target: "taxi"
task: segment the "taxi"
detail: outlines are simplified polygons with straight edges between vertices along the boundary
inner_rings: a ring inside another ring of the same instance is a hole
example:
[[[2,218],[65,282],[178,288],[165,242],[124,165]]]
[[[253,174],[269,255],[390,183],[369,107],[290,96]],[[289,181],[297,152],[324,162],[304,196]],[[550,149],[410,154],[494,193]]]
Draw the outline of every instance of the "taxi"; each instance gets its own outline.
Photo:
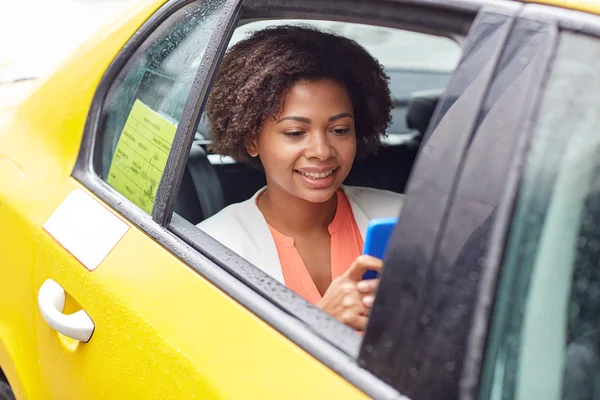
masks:
[[[0,399],[457,399],[591,399],[600,396],[600,133],[600,2],[556,0],[535,2],[464,0],[323,1],[283,2],[279,0],[152,0],[133,5],[85,43],[51,75],[0,83]],[[210,138],[202,115],[211,84],[226,49],[249,32],[276,23],[308,23],[353,38],[379,59],[388,73],[395,107],[384,147],[374,156],[356,162],[347,183],[405,193],[405,202],[385,257],[385,268],[365,335],[361,335],[317,309],[195,226],[227,205],[247,199],[265,182],[261,172],[209,150]]]

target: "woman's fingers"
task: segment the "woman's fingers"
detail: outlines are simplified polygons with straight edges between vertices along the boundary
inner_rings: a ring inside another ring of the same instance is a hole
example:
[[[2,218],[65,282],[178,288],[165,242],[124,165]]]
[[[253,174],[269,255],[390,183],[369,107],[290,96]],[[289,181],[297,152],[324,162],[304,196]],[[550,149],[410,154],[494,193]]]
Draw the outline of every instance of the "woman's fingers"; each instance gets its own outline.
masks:
[[[377,279],[373,279],[363,280],[357,283],[357,288],[360,293],[364,295],[374,293],[377,289],[379,285],[380,280],[376,278]]]
[[[353,314],[346,319],[341,321],[352,328],[356,330],[365,331],[368,320],[368,317],[364,315],[360,314]]]
[[[355,282],[361,281],[364,273],[369,270],[373,270],[380,273],[383,267],[383,263],[380,259],[370,256],[366,255],[362,255],[357,257],[349,269],[346,271],[345,276]]]
[[[381,271],[383,264],[382,260],[369,256],[359,256],[347,272],[341,277],[335,279],[330,286],[317,306],[345,324],[357,330],[365,331],[370,310],[373,305],[375,297],[375,293],[379,284],[379,279],[361,280],[365,271],[370,270]]]
[[[374,303],[375,297],[374,295],[366,295],[368,296],[364,296],[362,300],[364,306],[368,308],[370,308],[372,307]]]
[[[356,283],[345,277],[341,277],[334,280],[317,306],[337,319],[345,323],[354,327],[356,315],[366,315],[367,310],[362,301],[362,296],[358,291]]]
[[[379,285],[380,279],[371,279],[369,280],[364,280],[357,283],[357,288],[359,292],[362,296],[362,302],[365,307],[370,308],[374,305],[375,294],[377,289]]]

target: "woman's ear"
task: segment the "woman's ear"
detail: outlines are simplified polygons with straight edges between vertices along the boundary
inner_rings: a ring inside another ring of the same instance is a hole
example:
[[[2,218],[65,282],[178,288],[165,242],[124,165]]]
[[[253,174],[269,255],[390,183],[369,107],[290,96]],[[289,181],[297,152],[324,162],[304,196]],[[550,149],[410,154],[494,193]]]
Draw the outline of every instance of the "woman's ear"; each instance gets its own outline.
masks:
[[[256,139],[253,139],[251,143],[247,146],[247,150],[248,154],[252,157],[257,157],[258,155],[258,151],[257,146]]]

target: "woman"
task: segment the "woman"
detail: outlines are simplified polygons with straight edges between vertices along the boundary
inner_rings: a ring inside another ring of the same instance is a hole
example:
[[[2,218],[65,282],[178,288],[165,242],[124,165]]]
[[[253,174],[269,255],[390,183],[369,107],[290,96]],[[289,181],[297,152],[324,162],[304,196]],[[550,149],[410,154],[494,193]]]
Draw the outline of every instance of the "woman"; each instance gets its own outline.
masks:
[[[392,192],[363,188],[342,186],[356,157],[376,150],[389,122],[392,105],[387,76],[379,63],[354,41],[308,28],[295,26],[282,26],[261,30],[232,47],[224,57],[207,104],[207,114],[214,151],[264,168],[267,185],[247,201],[232,205],[197,226],[320,308],[357,330],[364,330],[379,279],[360,281],[365,270],[382,270],[382,260],[361,255],[367,223],[372,218],[398,216],[403,196]]]

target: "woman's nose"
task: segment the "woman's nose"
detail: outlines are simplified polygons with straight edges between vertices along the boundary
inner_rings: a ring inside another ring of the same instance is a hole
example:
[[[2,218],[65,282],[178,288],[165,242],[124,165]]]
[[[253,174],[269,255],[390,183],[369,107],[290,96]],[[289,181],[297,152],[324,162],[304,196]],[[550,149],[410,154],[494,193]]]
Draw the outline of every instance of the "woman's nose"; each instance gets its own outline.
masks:
[[[310,135],[309,142],[306,151],[307,158],[317,158],[321,160],[325,160],[335,155],[335,153],[332,147],[326,132],[320,132]]]

